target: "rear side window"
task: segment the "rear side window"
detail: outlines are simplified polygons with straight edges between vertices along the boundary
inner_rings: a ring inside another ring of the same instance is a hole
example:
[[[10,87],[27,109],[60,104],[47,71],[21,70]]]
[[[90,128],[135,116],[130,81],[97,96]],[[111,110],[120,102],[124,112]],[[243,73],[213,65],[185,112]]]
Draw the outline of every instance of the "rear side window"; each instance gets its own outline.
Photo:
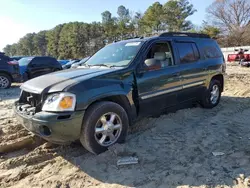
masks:
[[[176,42],[180,58],[180,62],[181,64],[190,63],[194,62],[198,60],[200,56],[197,48],[195,44],[196,43],[188,42],[178,42],[177,44]]]
[[[47,60],[53,64],[53,65],[57,65],[58,63],[58,61],[54,58],[50,58]]]
[[[204,54],[206,58],[218,58],[222,56],[222,55],[219,50],[219,49],[214,46],[208,45],[210,46],[204,46],[203,48]]]
[[[57,62],[56,61],[54,58],[48,57],[44,57],[43,62],[44,60],[45,64],[49,65],[53,65]]]
[[[46,65],[48,60],[46,59],[48,58],[42,57],[36,57],[32,62],[32,64],[39,65],[39,66],[44,65]]]
[[[31,62],[33,58],[32,57],[30,58],[23,58],[18,61],[20,67],[21,66],[27,66],[30,62],[30,60]]]

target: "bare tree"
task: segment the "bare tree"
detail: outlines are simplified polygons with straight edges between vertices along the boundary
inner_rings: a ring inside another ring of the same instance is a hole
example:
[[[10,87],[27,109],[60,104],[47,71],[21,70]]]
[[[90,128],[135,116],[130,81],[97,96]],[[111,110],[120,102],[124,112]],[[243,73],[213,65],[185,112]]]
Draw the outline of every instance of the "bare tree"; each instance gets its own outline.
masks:
[[[228,44],[231,45],[242,45],[247,42],[249,42],[249,40],[245,38],[250,38],[246,33],[249,32],[250,22],[250,0],[217,0],[208,7],[207,11],[212,22],[223,31],[225,35],[227,35],[231,42],[235,43],[233,44]]]

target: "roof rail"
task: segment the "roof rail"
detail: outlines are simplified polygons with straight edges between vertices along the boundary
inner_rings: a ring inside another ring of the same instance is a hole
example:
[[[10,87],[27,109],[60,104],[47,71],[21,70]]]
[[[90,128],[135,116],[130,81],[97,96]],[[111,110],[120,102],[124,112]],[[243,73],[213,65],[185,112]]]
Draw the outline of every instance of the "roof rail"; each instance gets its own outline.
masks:
[[[206,34],[196,33],[180,32],[167,32],[160,34],[159,37],[174,37],[172,36],[186,37],[201,38],[210,38],[210,36]]]

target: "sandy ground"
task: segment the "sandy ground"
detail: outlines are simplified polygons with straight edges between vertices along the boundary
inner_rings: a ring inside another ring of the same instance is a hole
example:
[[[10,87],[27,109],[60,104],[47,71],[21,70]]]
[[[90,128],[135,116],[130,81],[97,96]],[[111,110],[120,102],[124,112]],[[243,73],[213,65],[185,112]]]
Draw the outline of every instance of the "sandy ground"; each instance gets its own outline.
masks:
[[[37,138],[35,143],[28,148],[0,155],[0,187],[49,187],[63,188],[76,187],[131,187],[152,188],[159,187],[163,188],[174,187],[182,188],[193,187],[248,187],[241,185],[234,185],[233,180],[241,174],[250,175],[250,123],[249,119],[250,113],[250,69],[236,66],[228,66],[227,71],[225,91],[220,104],[212,110],[203,109],[199,107],[181,110],[174,113],[163,115],[157,118],[146,118],[136,124],[131,130],[126,143],[122,145],[115,145],[108,151],[97,156],[90,154],[78,144],[67,146],[57,146],[46,143]],[[0,143],[14,142],[27,137],[32,137],[16,120],[12,112],[13,101],[18,97],[20,91],[18,85],[10,89],[0,91]],[[125,156],[136,156],[139,160],[138,164],[117,167],[116,163],[119,158]],[[223,156],[214,156],[211,152],[224,152]]]

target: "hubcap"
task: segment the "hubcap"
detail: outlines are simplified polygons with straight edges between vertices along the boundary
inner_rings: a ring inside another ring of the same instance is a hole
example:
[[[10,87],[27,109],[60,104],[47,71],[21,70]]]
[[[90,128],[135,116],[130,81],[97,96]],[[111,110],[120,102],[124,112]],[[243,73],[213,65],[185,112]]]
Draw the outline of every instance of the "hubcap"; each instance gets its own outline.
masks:
[[[6,77],[2,76],[0,76],[0,88],[7,88],[8,84],[9,86],[9,81]]]
[[[106,147],[111,145],[115,143],[118,139],[122,130],[122,123],[120,117],[116,114],[112,112],[108,113],[107,113],[100,117],[96,124],[95,129],[95,138],[98,143],[102,146],[104,146]]]
[[[216,104],[219,98],[219,89],[218,85],[214,85],[212,88],[210,100],[212,104]]]

